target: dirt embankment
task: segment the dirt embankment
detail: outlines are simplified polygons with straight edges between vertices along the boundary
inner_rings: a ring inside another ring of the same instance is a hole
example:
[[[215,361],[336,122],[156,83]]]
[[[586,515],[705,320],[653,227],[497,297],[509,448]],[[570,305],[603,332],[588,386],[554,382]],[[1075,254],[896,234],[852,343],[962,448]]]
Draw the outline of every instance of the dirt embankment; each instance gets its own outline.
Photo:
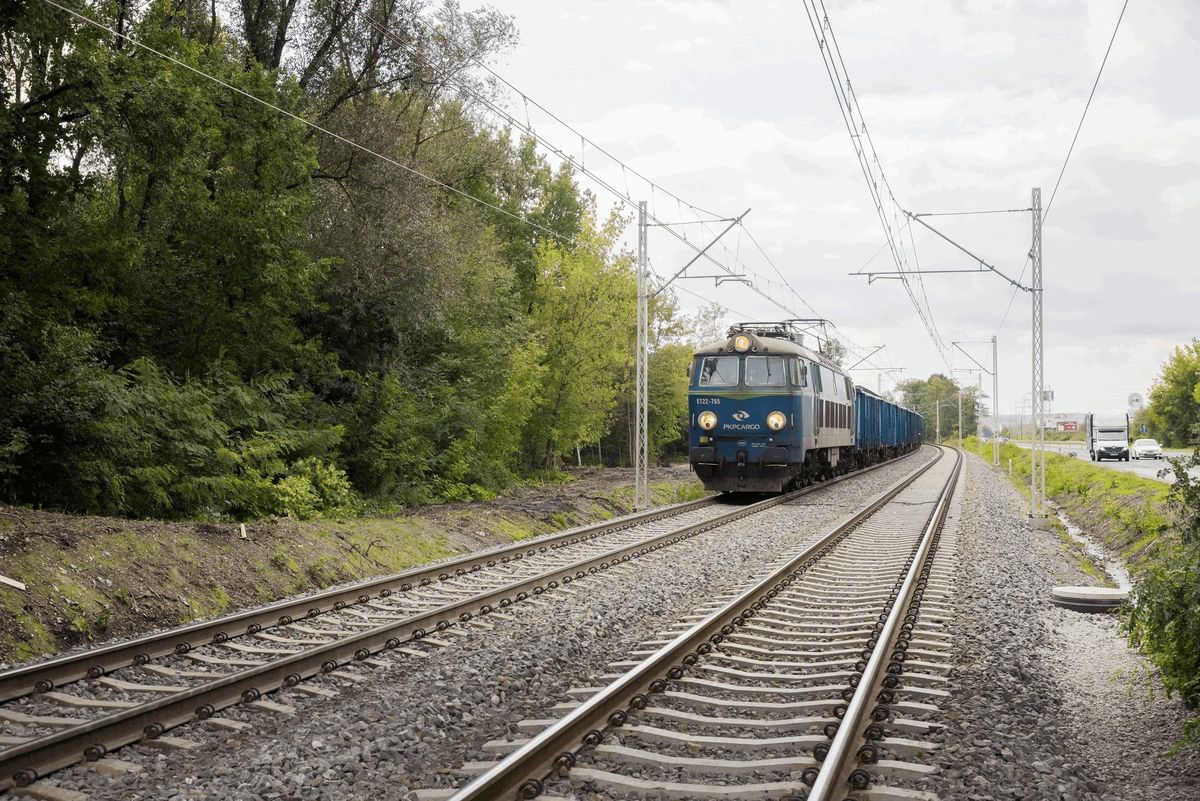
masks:
[[[24,591],[0,583],[0,666],[90,642],[134,634],[229,612],[345,581],[394,572],[431,560],[625,514],[632,506],[632,471],[627,469],[586,469],[570,472],[570,482],[523,489],[511,495],[486,502],[423,507],[390,517],[307,521],[275,519],[245,524],[247,537],[242,540],[238,523],[174,523],[77,516],[0,506],[0,574],[27,584]],[[703,489],[685,466],[651,471],[653,502],[663,504],[699,497]]]

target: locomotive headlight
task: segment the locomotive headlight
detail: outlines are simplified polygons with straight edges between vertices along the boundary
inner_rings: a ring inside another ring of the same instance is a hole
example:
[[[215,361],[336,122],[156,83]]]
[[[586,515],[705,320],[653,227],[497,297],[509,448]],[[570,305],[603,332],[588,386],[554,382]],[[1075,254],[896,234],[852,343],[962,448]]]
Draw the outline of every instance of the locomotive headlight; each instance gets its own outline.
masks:
[[[750,337],[743,334],[744,335],[738,335],[734,340],[734,349],[739,352],[745,352],[749,350],[751,346],[751,341]]]
[[[782,430],[786,424],[786,417],[783,412],[773,411],[767,415],[766,422],[769,429],[776,432]]]
[[[698,417],[698,423],[701,428],[707,431],[711,431],[717,426],[718,418],[714,412],[710,411],[703,411]]]

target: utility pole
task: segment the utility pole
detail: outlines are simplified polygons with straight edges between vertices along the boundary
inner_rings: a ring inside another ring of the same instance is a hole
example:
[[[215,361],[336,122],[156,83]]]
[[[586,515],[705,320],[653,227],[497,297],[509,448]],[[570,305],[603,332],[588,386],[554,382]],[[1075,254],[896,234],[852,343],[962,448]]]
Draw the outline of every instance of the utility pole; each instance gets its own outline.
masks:
[[[963,394],[961,384],[958,390],[958,432],[959,448],[961,451],[963,444],[963,437],[962,402]]]
[[[1034,428],[1031,467],[1031,504],[1030,517],[1037,521],[1045,519],[1045,437],[1043,307],[1042,215],[1040,186],[1032,189],[1032,245],[1031,252],[1032,274],[1032,397],[1033,408],[1032,413]]]
[[[639,204],[638,238],[636,390],[635,459],[635,479],[634,510],[649,508],[648,471],[648,446],[647,425],[648,408],[648,313],[649,298],[648,285],[647,222],[647,202],[642,200]]]
[[[650,291],[647,236],[649,225],[646,201],[640,201],[638,223],[637,306],[636,387],[634,450],[635,475],[634,504],[635,511],[648,508],[650,504],[648,485],[648,316],[650,300],[676,280],[691,266],[749,213],[750,208],[737,217],[721,220],[730,224],[699,251],[668,280],[654,291]],[[721,280],[741,280],[740,276],[734,275],[726,268],[722,268],[731,273],[730,277],[714,276],[718,285]]]
[[[986,372],[993,376],[993,383],[992,403],[993,411],[993,464],[998,464],[999,456],[999,446],[998,439],[1000,432],[998,402],[998,360],[996,346],[996,338],[994,334],[989,341],[977,341],[971,342],[953,341],[952,345],[973,361],[978,368],[966,368],[970,371],[977,372],[977,379],[978,397],[982,397],[982,374]],[[965,344],[977,345],[990,344],[992,348],[993,358],[993,365],[990,371],[969,352],[962,347]],[[978,413],[978,407],[976,407],[977,436],[980,432],[980,419]]]

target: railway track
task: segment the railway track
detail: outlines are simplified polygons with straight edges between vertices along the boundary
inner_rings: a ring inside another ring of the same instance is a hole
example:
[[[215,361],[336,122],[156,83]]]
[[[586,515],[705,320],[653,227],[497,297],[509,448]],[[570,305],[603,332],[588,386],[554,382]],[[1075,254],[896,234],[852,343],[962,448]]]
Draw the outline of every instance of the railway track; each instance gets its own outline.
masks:
[[[829,485],[825,483],[746,506],[732,507],[705,499],[499,548],[411,571],[0,673],[0,789],[27,786],[39,777],[83,760],[97,760],[129,742],[160,739],[173,727],[198,719],[222,723],[217,712],[238,703],[267,704],[264,695],[356,662],[368,662],[382,651],[406,650],[410,644],[517,603]]]
[[[459,773],[471,778],[462,788],[421,791],[420,798],[464,800],[548,797],[723,799],[779,798],[936,800],[927,789],[932,769],[922,759],[935,748],[926,736],[937,727],[937,700],[943,696],[950,643],[943,627],[952,590],[953,528],[943,531],[961,469],[961,454],[945,449],[939,458],[911,474],[798,554],[788,556],[747,589],[712,601],[641,649],[612,663],[604,686],[578,688],[550,711],[562,717],[520,723],[521,737],[491,742],[484,749],[505,756],[497,761],[467,763]]]

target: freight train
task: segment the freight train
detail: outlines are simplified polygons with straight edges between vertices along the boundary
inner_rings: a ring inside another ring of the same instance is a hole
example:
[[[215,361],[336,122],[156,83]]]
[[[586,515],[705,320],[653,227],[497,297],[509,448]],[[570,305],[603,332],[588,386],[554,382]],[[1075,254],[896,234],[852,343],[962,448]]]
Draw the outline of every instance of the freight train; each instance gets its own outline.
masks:
[[[920,415],[853,383],[842,370],[819,354],[804,347],[802,338],[788,323],[742,323],[731,327],[726,338],[697,348],[689,372],[689,462],[707,489],[720,492],[779,493],[918,449],[924,436],[924,420]]]

